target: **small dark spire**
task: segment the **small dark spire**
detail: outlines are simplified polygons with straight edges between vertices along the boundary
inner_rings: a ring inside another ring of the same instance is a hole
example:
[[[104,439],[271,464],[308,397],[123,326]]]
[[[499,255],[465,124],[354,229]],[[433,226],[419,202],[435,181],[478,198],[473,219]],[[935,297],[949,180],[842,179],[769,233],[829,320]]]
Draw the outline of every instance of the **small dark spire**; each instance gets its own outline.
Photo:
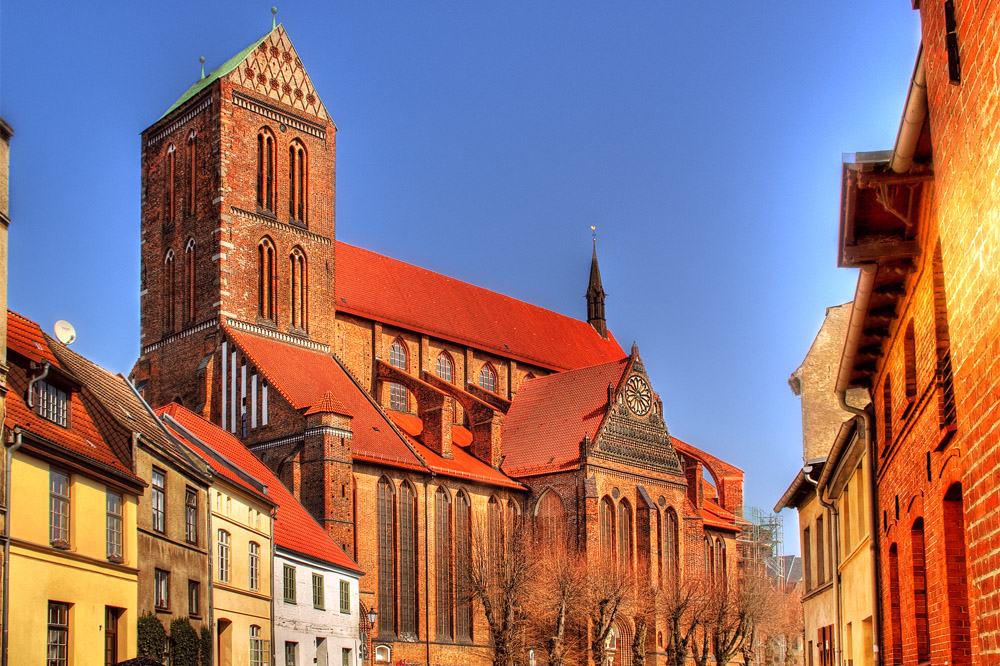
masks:
[[[277,7],[273,7],[271,8],[272,18],[272,29],[273,31],[276,27],[276,19]]]
[[[586,295],[588,311],[588,321],[603,338],[607,339],[607,329],[605,317],[605,292],[603,288],[596,251],[596,238],[593,249],[589,283]]]

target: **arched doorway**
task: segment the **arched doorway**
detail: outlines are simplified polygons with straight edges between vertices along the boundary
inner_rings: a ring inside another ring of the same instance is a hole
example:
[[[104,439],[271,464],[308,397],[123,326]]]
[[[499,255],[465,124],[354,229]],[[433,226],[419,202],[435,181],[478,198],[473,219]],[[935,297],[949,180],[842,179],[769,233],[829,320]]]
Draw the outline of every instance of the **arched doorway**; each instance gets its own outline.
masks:
[[[632,666],[632,647],[633,633],[630,621],[621,618],[616,620],[610,632],[606,643],[607,651],[607,666]]]
[[[231,621],[224,619],[219,619],[217,630],[217,662],[219,666],[232,666],[232,625]]]

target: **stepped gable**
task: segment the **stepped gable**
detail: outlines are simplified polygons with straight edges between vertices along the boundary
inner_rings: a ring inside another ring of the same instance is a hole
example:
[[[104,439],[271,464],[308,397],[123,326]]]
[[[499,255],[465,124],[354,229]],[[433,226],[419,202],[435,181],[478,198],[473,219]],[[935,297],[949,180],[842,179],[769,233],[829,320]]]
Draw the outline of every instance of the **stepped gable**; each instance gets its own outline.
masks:
[[[398,435],[385,415],[339,363],[330,355],[271,339],[242,332],[227,326],[225,330],[230,339],[242,350],[274,389],[296,409],[307,410],[321,401],[327,392],[332,392],[347,414],[351,417],[353,459],[423,471],[421,462],[404,440]]]
[[[359,567],[323,529],[262,461],[255,456],[234,436],[176,403],[172,403],[158,411],[180,426],[190,437],[184,436],[185,440],[197,448],[208,447],[257,481],[266,488],[266,496],[279,507],[274,523],[274,540],[279,547],[358,573],[364,573]]]
[[[69,428],[64,428],[40,416],[26,402],[27,382],[30,378],[15,370],[9,376],[10,389],[6,398],[7,421],[60,448],[94,462],[141,485],[146,485],[131,471],[131,461],[121,459],[113,450],[108,439],[117,433],[109,432],[106,422],[98,425],[106,417],[90,399],[84,400],[83,391],[73,391],[69,398]],[[51,375],[59,373],[79,384],[85,383],[57,360],[38,324],[8,309],[7,326],[7,342],[9,350],[36,362],[47,362],[52,366]]]
[[[47,334],[43,334],[49,346],[63,365],[85,384],[111,417],[123,428],[129,432],[136,432],[165,455],[189,469],[193,467],[201,474],[200,465],[196,466],[191,454],[172,437],[157,420],[147,404],[132,390],[124,377],[116,375],[81,356]]]
[[[610,332],[606,340],[588,323],[367,250],[337,241],[336,246],[336,304],[338,312],[356,315],[496,354],[500,356],[554,370],[576,369],[619,359],[626,355]]]
[[[161,119],[194,97],[220,79],[226,79],[231,83],[247,89],[262,97],[285,104],[308,115],[327,121],[329,117],[306,71],[282,25],[273,29],[191,86],[163,115]]]
[[[452,426],[452,460],[442,457],[419,441],[419,437],[422,432],[423,424],[418,416],[390,411],[386,414],[410,439],[412,445],[425,463],[428,469],[436,474],[510,488],[523,489],[523,485],[470,454],[463,448],[471,443],[471,433],[462,426]]]
[[[573,468],[579,463],[581,442],[585,435],[594,440],[607,413],[608,386],[618,387],[630,359],[624,356],[616,361],[528,380],[522,384],[505,419],[502,432],[502,449],[506,458],[502,466],[503,471],[514,477],[551,473]]]

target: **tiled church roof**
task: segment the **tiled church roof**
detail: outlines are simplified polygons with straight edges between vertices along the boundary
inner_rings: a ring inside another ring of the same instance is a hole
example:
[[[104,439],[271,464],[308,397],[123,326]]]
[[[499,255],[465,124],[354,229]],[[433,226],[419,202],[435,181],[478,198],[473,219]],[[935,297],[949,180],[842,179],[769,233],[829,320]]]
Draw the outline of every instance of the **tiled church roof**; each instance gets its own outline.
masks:
[[[336,242],[336,306],[339,311],[360,316],[497,354],[504,357],[554,370],[568,370],[620,359],[626,355],[611,333],[606,341],[588,323],[395,259],[341,242]]]
[[[274,538],[277,545],[281,548],[324,561],[354,572],[362,573],[361,569],[323,529],[272,472],[269,468],[232,435],[176,403],[172,403],[161,409],[161,413],[169,416],[199,441],[193,442],[185,437],[193,446],[198,447],[200,443],[207,446],[265,486],[267,497],[278,505],[277,517],[274,523]]]
[[[503,452],[506,457],[502,467],[505,472],[516,477],[550,473],[570,468],[579,460],[581,440],[587,435],[593,440],[606,413],[607,389],[609,384],[617,388],[629,360],[627,356],[618,360],[571,371],[528,380],[522,384],[505,419],[503,427]]]

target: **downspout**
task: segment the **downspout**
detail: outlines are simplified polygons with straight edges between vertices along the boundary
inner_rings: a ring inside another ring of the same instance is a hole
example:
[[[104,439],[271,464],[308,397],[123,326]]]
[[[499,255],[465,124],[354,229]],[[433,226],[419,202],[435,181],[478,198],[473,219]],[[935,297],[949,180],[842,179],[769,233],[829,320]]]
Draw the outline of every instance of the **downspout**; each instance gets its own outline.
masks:
[[[882,663],[880,649],[883,642],[882,626],[880,610],[881,596],[880,537],[878,526],[878,490],[875,471],[876,456],[872,412],[866,409],[860,409],[847,404],[846,393],[850,385],[850,378],[877,271],[877,265],[868,265],[861,269],[845,345],[835,390],[841,409],[863,418],[866,452],[868,459],[868,481],[871,500],[869,509],[870,539],[869,544],[872,566],[872,612],[874,645],[873,650],[873,665],[878,666]],[[922,54],[918,61],[917,70],[923,74]],[[924,101],[926,104],[926,91],[924,91]],[[909,113],[909,101],[906,108]]]
[[[218,663],[218,638],[214,615],[214,574],[213,565],[214,551],[212,546],[214,541],[212,522],[212,469],[206,466],[206,471],[209,481],[208,489],[206,493],[207,497],[207,529],[206,542],[208,565],[208,626],[213,645],[213,663]]]
[[[27,405],[29,409],[33,409],[33,390],[34,384],[46,378],[49,373],[50,364],[47,360],[42,364],[43,370],[41,374],[29,380],[27,391]]]
[[[274,585],[276,573],[274,565],[276,557],[276,542],[274,534],[274,524],[276,517],[277,507],[272,507],[269,512],[271,520],[270,522],[271,564],[272,569],[270,577],[270,610],[270,636],[269,643],[271,647],[271,659],[270,663],[276,663],[275,626],[274,616],[275,614],[275,585]]]
[[[15,437],[13,442],[6,451],[4,497],[6,512],[3,561],[3,585],[2,640],[2,655],[0,655],[0,665],[7,666],[8,662],[9,634],[9,578],[10,550],[11,492],[12,462],[13,454],[22,445],[22,435],[19,428],[14,428]],[[4,445],[8,446],[5,441]]]
[[[840,558],[839,551],[839,513],[834,505],[826,501],[823,497],[823,493],[819,487],[818,482],[809,475],[813,468],[807,465],[802,471],[805,479],[815,487],[817,498],[821,505],[825,507],[830,514],[832,521],[831,529],[833,550],[832,554],[834,565],[833,577],[835,605],[836,627],[836,651],[842,656],[841,629],[842,619],[841,614],[840,583],[839,562]],[[824,535],[817,535],[819,539]],[[843,659],[836,659],[840,663]],[[809,472],[805,472],[808,467]]]
[[[430,666],[430,645],[429,641],[430,627],[431,622],[429,614],[429,546],[430,540],[425,538],[425,559],[424,567],[425,579],[425,623],[424,627],[425,633],[426,664]],[[424,509],[424,521],[425,537],[426,537],[429,527],[428,518],[428,505],[429,501],[428,486],[428,479],[425,478],[424,485],[425,494]],[[436,473],[431,470],[431,478],[435,477]]]
[[[897,139],[889,165],[890,169],[896,173],[906,173],[912,165],[916,151],[916,147],[926,118],[928,109],[927,98],[927,88],[922,43],[919,52],[898,133]]]

